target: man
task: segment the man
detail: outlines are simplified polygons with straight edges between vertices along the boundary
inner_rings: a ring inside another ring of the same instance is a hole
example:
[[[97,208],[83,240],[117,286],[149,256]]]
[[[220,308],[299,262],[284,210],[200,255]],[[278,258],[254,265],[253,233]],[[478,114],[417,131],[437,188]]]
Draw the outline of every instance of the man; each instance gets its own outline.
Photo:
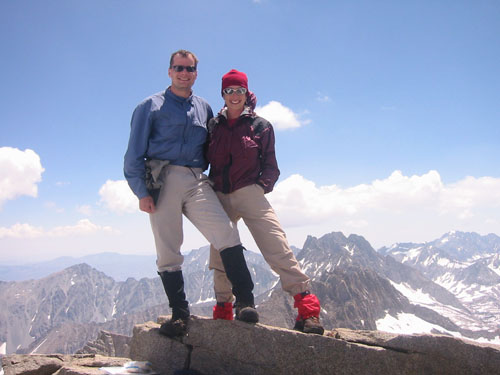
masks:
[[[182,218],[183,213],[219,252],[237,297],[243,298],[241,320],[252,321],[256,312],[253,305],[253,284],[243,254],[243,250],[237,229],[229,219],[203,172],[208,167],[203,153],[207,134],[207,123],[213,116],[212,110],[205,100],[192,94],[192,87],[196,80],[198,59],[191,51],[179,50],[171,55],[168,73],[172,84],[164,91],[148,97],[137,106],[132,116],[130,138],[124,161],[124,174],[130,187],[139,200],[139,208],[149,214],[157,252],[157,267],[172,310],[171,319],[160,327],[161,333],[171,337],[184,334],[190,313],[184,290],[182,270],[183,257],[180,251],[183,239]],[[151,186],[162,185],[156,200]]]

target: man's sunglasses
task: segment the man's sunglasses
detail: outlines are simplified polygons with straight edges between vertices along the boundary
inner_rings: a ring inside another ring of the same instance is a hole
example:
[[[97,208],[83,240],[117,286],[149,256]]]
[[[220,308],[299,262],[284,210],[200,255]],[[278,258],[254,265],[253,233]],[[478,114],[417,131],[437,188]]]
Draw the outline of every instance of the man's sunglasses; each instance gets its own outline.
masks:
[[[185,70],[190,73],[196,72],[196,67],[194,66],[187,66],[179,65],[175,65],[171,68],[176,72],[181,72],[184,70]]]
[[[231,94],[235,93],[238,95],[243,95],[247,93],[247,89],[243,87],[241,87],[236,89],[232,88],[225,88],[223,91],[223,93],[227,95],[231,95]]]

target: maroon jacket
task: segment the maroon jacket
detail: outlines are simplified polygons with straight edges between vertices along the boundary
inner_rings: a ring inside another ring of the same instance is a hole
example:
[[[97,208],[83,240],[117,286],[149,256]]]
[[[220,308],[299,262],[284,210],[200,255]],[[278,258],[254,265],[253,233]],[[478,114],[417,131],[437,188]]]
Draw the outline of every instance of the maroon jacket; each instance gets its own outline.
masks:
[[[227,194],[246,186],[257,183],[263,187],[265,193],[271,192],[280,174],[277,163],[274,146],[275,142],[273,127],[268,121],[245,110],[234,125],[230,127],[225,116],[221,114],[211,119],[208,125],[207,159],[210,164],[209,177],[214,184],[214,190],[222,192]]]

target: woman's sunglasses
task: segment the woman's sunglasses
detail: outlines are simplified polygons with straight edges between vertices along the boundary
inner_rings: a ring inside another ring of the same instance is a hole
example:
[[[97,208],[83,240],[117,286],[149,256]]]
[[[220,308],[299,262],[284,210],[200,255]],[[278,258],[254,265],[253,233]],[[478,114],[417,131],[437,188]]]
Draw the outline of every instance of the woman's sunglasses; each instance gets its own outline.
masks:
[[[243,87],[239,87],[241,88],[235,88],[237,89],[231,88],[225,88],[223,91],[223,93],[227,95],[231,95],[231,94],[235,93],[238,95],[243,95],[247,93],[247,89]]]

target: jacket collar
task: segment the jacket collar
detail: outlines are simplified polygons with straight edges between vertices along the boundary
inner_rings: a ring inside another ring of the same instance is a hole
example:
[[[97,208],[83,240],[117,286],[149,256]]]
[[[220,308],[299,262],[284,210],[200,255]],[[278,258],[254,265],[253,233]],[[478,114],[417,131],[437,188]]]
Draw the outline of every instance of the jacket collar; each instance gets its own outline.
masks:
[[[248,116],[254,115],[253,114],[253,112],[249,106],[245,106],[242,112],[239,117]],[[228,119],[227,114],[227,107],[224,106],[219,113],[219,116],[222,116],[226,118],[226,120]]]
[[[173,99],[180,102],[191,101],[192,101],[193,96],[193,92],[191,90],[191,95],[188,97],[187,98],[183,97],[177,95],[172,92],[170,86],[165,90],[165,96],[168,96]]]

